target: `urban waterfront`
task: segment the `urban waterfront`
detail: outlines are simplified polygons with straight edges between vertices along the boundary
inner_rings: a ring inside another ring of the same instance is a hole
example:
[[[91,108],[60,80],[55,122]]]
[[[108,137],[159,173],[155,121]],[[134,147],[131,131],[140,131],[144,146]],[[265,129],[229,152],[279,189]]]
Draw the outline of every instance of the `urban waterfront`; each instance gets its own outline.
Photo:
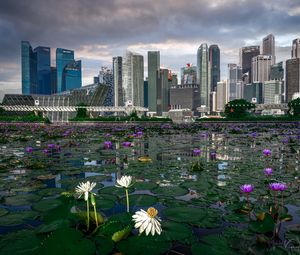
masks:
[[[281,123],[233,123],[175,124],[136,124],[129,123],[77,125],[67,124],[59,126],[29,123],[25,124],[0,123],[0,195],[1,199],[0,214],[0,254],[118,254],[232,254],[300,254],[299,230],[300,218],[299,180],[300,136],[299,122]],[[153,219],[157,219],[161,226],[139,234],[132,217],[142,209]],[[89,181],[96,184],[88,192],[92,204],[86,206],[85,196],[78,197],[78,186]],[[121,182],[123,176],[130,177],[131,186]],[[91,212],[86,213],[87,206]]]

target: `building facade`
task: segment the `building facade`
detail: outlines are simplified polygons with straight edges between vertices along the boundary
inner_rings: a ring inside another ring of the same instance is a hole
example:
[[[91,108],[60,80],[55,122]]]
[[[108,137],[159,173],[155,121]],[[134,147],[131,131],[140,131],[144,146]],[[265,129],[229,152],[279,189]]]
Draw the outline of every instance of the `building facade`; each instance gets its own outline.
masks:
[[[158,116],[161,116],[163,112],[167,112],[169,109],[169,78],[168,80],[169,74],[169,70],[167,69],[160,69],[158,73],[157,92],[157,111],[156,111]]]
[[[106,66],[102,66],[100,71],[99,74],[99,83],[102,84],[106,85],[108,87],[108,91],[104,101],[104,106],[114,106],[114,90],[113,75],[113,71],[107,67]]]
[[[248,73],[249,81],[247,82],[251,83],[252,81],[252,73],[251,69],[252,65],[252,58],[260,54],[260,46],[247,46],[249,47],[244,47],[240,49],[240,65],[242,66],[242,70],[243,74]]]
[[[125,105],[144,106],[144,90],[143,92],[144,84],[144,65],[143,56],[126,50],[126,53],[123,59],[122,66],[122,83],[124,90],[124,101]]]
[[[228,76],[229,78],[227,82],[228,86],[228,100],[231,101],[235,99],[238,99],[243,98],[242,83],[242,67],[236,64],[231,63],[229,64],[228,65]]]
[[[157,103],[158,97],[158,73],[160,69],[160,52],[158,51],[148,51],[148,107],[150,112],[157,112],[158,110],[158,101]]]
[[[201,106],[205,106],[209,108],[210,106],[210,96],[209,98],[210,92],[210,84],[211,86],[210,78],[209,57],[208,51],[208,47],[206,43],[200,45],[197,52],[197,84],[199,84],[200,91],[199,92],[200,98],[200,102]]]
[[[118,57],[113,57],[113,74],[114,92],[114,102],[115,106],[124,106],[123,90],[122,81],[122,57],[120,56],[116,56]]]
[[[259,82],[253,82],[255,83],[247,84],[244,87],[244,99],[248,101],[249,102],[253,103],[262,104],[263,102],[263,83]]]
[[[226,81],[221,81],[223,82],[218,82],[217,85],[216,102],[216,111],[219,112],[224,112],[225,106],[228,102],[228,97],[229,99],[228,92],[228,85]]]
[[[282,99],[283,93],[283,82],[280,80],[273,80],[269,81],[265,81],[264,84],[263,95],[264,93],[263,99],[264,97],[264,104],[279,104],[283,103]]]
[[[261,82],[268,81],[270,78],[270,72],[272,61],[272,56],[270,55],[258,55],[252,58],[252,81],[255,82]]]
[[[217,87],[217,84],[220,80],[220,50],[218,46],[219,45],[210,45],[209,50],[209,59],[211,78],[211,83],[210,90],[212,91],[216,91]]]
[[[286,61],[286,96],[287,102],[291,101],[293,97],[293,95],[300,92],[300,58],[293,58]]]
[[[292,45],[291,58],[300,58],[300,38],[296,38],[295,40],[294,38]]]
[[[188,63],[186,66],[181,68],[181,85],[188,84],[195,84],[197,81],[197,66],[192,66],[192,65]]]
[[[275,38],[273,34],[270,34],[263,38],[262,45],[262,55],[267,55],[271,56],[271,60],[272,64],[274,64],[276,63],[275,48]]]

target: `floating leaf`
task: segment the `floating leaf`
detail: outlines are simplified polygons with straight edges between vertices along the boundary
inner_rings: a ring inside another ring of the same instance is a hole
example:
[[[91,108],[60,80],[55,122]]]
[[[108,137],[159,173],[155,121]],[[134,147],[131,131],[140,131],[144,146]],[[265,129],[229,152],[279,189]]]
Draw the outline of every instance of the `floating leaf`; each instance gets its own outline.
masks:
[[[129,196],[130,206],[152,206],[157,203],[157,198],[154,196],[144,194],[140,195],[138,194],[134,194]],[[121,201],[122,204],[126,204],[126,198],[124,197]]]
[[[39,211],[43,212],[51,210],[61,205],[63,203],[59,200],[57,199],[44,199],[32,205],[33,209]]]
[[[122,230],[118,231],[113,234],[112,239],[114,242],[118,242],[122,240],[122,239],[126,239],[130,233],[131,231],[131,227],[127,226],[129,227],[127,227]]]
[[[259,233],[264,233],[273,232],[275,225],[274,221],[271,215],[267,213],[266,213],[264,218],[263,221],[258,220],[256,221],[251,221],[249,224],[249,229],[254,232]]]

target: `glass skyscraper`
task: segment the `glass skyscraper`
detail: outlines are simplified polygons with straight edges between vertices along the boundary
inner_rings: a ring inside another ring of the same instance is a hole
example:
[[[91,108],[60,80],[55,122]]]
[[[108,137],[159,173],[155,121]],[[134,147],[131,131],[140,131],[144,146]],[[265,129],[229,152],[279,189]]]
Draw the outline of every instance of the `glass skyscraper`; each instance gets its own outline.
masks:
[[[217,84],[220,80],[220,50],[218,46],[219,45],[210,45],[209,50],[209,59],[211,75],[211,91],[216,91],[217,87]]]
[[[42,94],[47,95],[51,94],[51,80],[50,53],[50,48],[48,47],[44,47],[40,46],[36,48],[35,47],[34,51],[36,59],[37,85],[38,83],[37,89],[34,94]]]
[[[200,90],[200,105],[203,106],[210,107],[210,99],[209,101],[210,87],[211,83],[210,82],[210,71],[209,64],[208,47],[206,43],[200,45],[197,52],[197,83],[199,84]]]
[[[113,57],[113,74],[114,92],[114,105],[117,106],[123,106],[124,104],[123,94],[122,77],[122,57],[120,56],[116,56],[118,57]]]
[[[114,106],[114,87],[113,78],[113,74],[112,70],[107,67],[101,67],[101,69],[99,73],[99,82],[100,84],[104,84],[108,86],[108,91],[106,97],[104,101],[104,106]]]
[[[74,51],[60,48],[56,48],[56,57],[57,79],[57,91],[58,93],[63,91],[81,87],[81,61],[79,62],[74,60]]]
[[[148,103],[149,111],[152,112],[157,112],[158,110],[158,105],[157,101],[158,97],[158,73],[160,69],[160,52],[158,51],[148,51]]]

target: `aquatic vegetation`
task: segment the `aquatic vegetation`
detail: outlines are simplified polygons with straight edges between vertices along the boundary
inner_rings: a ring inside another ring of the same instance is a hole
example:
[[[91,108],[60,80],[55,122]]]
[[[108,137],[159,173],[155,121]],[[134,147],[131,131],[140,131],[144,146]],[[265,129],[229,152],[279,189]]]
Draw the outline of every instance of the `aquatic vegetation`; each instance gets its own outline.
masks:
[[[132,176],[127,176],[126,175],[122,176],[119,180],[118,178],[115,185],[117,188],[125,188],[126,200],[127,208],[127,212],[129,212],[129,198],[128,189],[133,185],[132,180]]]

